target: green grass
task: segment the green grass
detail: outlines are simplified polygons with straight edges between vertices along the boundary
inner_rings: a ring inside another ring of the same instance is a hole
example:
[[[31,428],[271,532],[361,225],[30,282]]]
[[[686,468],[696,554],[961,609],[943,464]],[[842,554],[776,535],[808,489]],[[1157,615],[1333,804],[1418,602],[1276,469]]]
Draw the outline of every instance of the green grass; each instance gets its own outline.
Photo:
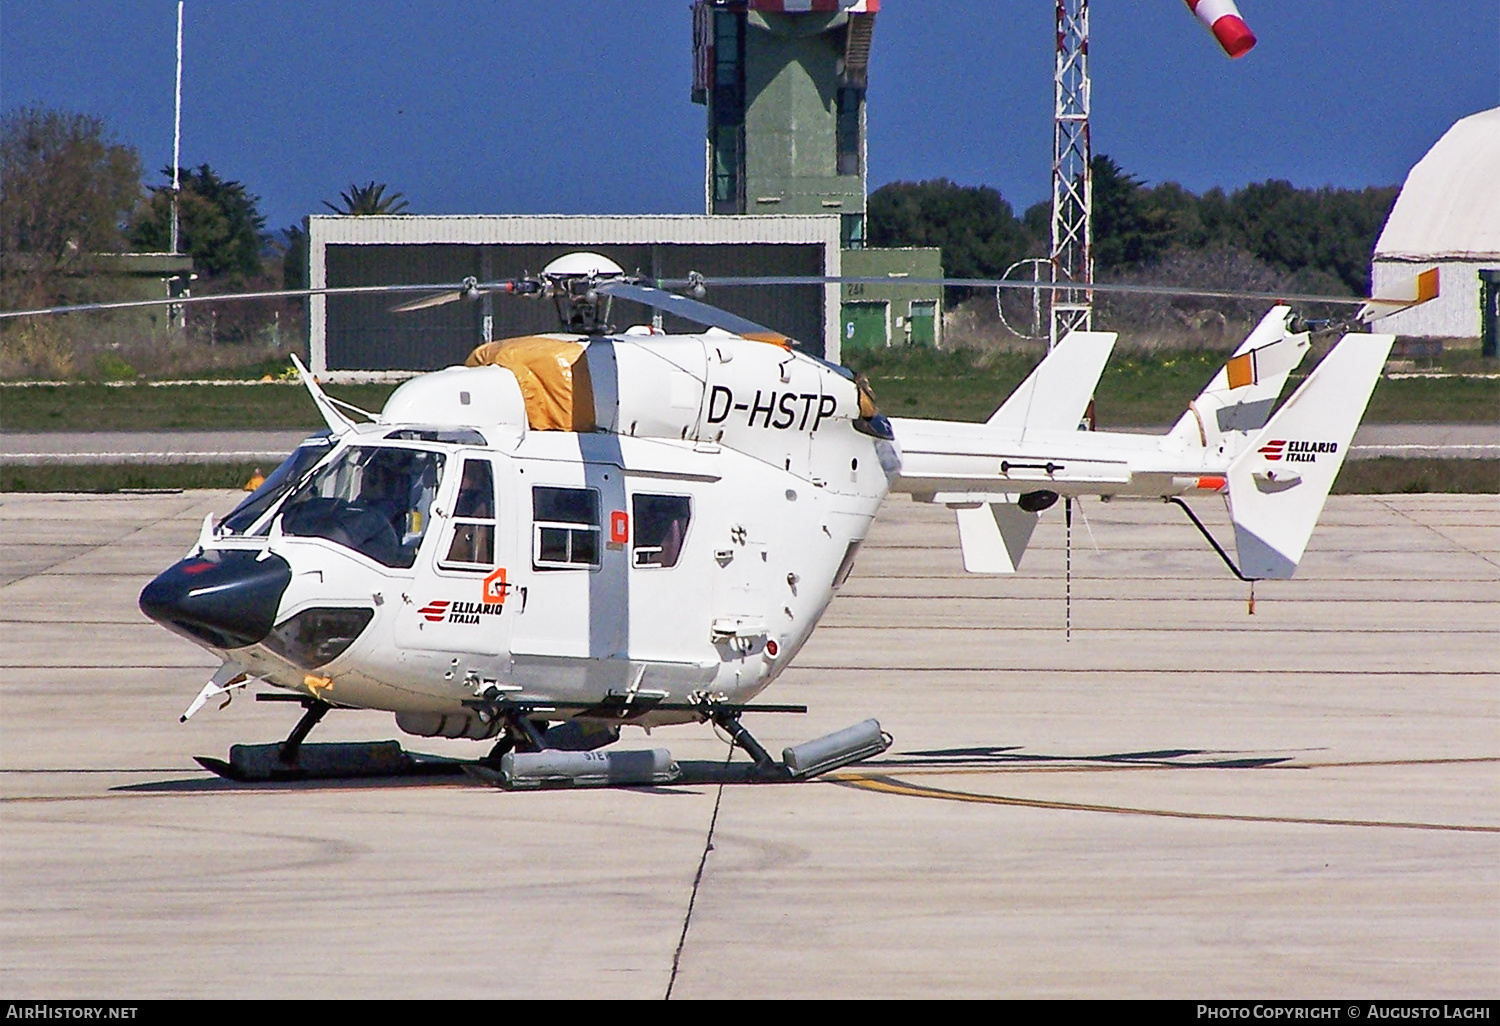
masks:
[[[0,430],[136,430],[229,428],[316,429],[323,425],[304,389],[294,384],[203,385],[71,384],[0,388]],[[891,416],[983,421],[1024,378],[1037,361],[1038,354],[966,351],[950,352],[913,348],[848,353],[850,367],[868,376],[882,410]],[[1117,353],[1106,368],[1098,386],[1095,411],[1103,428],[1166,426],[1173,423],[1222,363],[1223,353],[1198,351],[1163,352],[1152,354]],[[1500,421],[1500,378],[1389,378],[1379,383],[1364,421],[1371,423],[1492,423]],[[328,393],[368,410],[379,410],[396,385],[388,384],[329,386]],[[1494,361],[1480,361],[1494,373]]]
[[[1186,410],[1188,404],[1212,378],[1224,361],[1222,354],[1201,352],[1182,352],[1116,357],[1106,366],[1096,391],[1096,419],[1099,428],[1171,426]]]
[[[0,431],[75,431],[197,429],[317,429],[324,425],[305,390],[298,384],[269,383],[214,385],[144,385],[66,384],[0,388]],[[327,393],[366,410],[379,411],[395,384],[328,386]]]
[[[894,349],[845,354],[850,367],[867,375],[882,410],[891,416],[962,420],[984,420],[1023,379],[1040,357],[1024,353],[939,352],[922,349]],[[1096,414],[1100,428],[1168,426],[1175,421],[1223,363],[1223,353],[1199,351],[1171,351],[1151,354],[1117,353],[1106,367],[1096,390]],[[1491,423],[1500,421],[1500,378],[1388,378],[1379,383],[1364,420],[1369,423]],[[1293,376],[1288,389],[1298,386],[1305,375]],[[1500,372],[1490,360],[1489,373]]]
[[[231,463],[223,464],[73,465],[21,466],[0,466],[0,492],[114,492],[134,490],[242,489],[257,469],[267,473],[269,468],[248,464]]]
[[[1425,494],[1438,493],[1489,494],[1500,493],[1500,461],[1476,459],[1412,459],[1388,457],[1345,461],[1332,490],[1333,494]]]
[[[1373,423],[1494,423],[1500,420],[1500,379],[1470,378],[1401,378],[1384,380],[1378,385],[1364,420]]]

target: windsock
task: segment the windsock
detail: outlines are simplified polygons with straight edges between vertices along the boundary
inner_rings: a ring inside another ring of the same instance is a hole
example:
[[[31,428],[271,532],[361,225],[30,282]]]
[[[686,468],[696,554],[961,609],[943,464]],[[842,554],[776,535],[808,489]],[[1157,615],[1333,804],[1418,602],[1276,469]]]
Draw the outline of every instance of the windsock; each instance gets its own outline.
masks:
[[[1184,0],[1187,5],[1201,22],[1209,28],[1227,55],[1232,58],[1239,58],[1256,44],[1256,38],[1240,16],[1233,0]]]

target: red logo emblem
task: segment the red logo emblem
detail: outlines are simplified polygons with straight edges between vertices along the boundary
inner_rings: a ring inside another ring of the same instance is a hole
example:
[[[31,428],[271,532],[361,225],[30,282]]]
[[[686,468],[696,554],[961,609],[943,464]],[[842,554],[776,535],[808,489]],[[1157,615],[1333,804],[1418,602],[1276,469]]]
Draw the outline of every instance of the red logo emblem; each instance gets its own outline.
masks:
[[[1259,448],[1259,452],[1267,461],[1278,461],[1282,459],[1283,454],[1286,444],[1286,440],[1273,440],[1266,445]]]
[[[450,602],[446,600],[431,601],[417,611],[429,622],[441,622],[446,615]]]
[[[485,577],[482,583],[482,599],[483,603],[504,604],[507,588],[507,569],[502,567],[495,570]]]

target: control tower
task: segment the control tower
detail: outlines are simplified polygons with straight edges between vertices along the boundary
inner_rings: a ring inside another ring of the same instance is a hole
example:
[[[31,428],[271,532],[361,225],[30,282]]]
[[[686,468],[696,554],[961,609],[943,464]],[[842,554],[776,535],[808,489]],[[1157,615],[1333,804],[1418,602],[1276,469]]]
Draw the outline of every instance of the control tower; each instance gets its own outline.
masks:
[[[889,278],[890,284],[844,284],[840,289],[840,337],[844,348],[874,348],[905,344],[934,345],[941,343],[942,291],[939,286],[903,284],[903,280],[941,278],[941,253],[935,248],[869,249],[866,228],[866,92],[874,24],[881,0],[698,0],[693,6],[693,101],[707,107],[705,211],[717,215],[839,215],[842,274],[852,277]]]
[[[693,7],[694,43],[693,101],[707,106],[706,212],[714,214],[841,214],[843,248],[862,248],[865,235],[865,97],[870,47],[879,0],[699,0]]]

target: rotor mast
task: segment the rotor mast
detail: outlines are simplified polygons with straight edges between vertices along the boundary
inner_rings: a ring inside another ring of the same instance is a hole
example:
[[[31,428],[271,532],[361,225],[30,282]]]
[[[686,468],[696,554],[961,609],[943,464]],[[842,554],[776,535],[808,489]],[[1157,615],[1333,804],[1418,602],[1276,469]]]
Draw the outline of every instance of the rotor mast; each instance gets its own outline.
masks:
[[[1087,0],[1056,0],[1056,48],[1054,78],[1054,156],[1052,172],[1051,264],[1053,282],[1074,282],[1081,288],[1052,291],[1049,349],[1071,330],[1091,330],[1092,292],[1086,287],[1093,284],[1091,144],[1089,122],[1091,88],[1088,67],[1089,25]]]

